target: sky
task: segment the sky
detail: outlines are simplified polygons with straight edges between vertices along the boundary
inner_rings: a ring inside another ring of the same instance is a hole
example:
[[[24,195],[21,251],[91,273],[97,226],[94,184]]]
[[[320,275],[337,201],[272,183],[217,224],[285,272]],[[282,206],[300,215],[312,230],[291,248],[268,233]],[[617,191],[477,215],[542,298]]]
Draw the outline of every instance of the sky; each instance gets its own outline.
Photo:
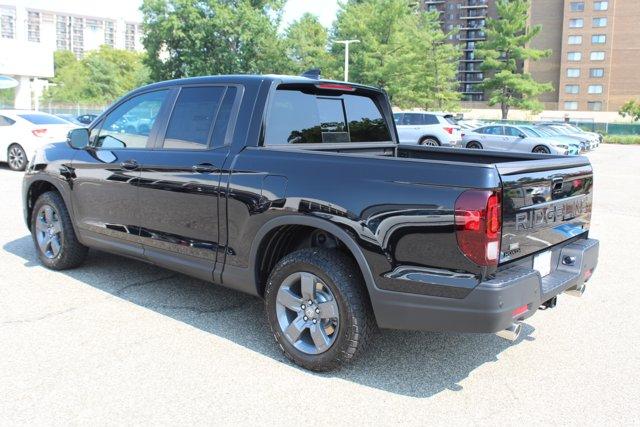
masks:
[[[3,0],[2,4],[20,4],[35,9],[52,10],[89,16],[93,15],[135,21],[141,21],[142,17],[138,9],[143,0],[116,0],[98,1],[76,0]],[[324,26],[329,28],[335,18],[338,7],[337,0],[288,0],[284,10],[282,28],[299,18],[306,12],[316,15]]]

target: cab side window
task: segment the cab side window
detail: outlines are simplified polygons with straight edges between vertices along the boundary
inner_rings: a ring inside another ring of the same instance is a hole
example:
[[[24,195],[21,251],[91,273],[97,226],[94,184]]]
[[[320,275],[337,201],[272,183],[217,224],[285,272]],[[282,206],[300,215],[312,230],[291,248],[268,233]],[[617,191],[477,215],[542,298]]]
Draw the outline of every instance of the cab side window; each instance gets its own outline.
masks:
[[[186,87],[181,89],[170,117],[162,146],[163,149],[180,149],[193,150],[206,149],[211,145],[210,140],[217,148],[225,143],[226,132],[237,90],[235,87],[213,86],[206,87]]]
[[[99,129],[94,129],[91,136],[93,145],[99,148],[138,149],[146,147],[157,117],[168,94],[168,90],[160,90],[139,95],[127,100],[107,115]]]

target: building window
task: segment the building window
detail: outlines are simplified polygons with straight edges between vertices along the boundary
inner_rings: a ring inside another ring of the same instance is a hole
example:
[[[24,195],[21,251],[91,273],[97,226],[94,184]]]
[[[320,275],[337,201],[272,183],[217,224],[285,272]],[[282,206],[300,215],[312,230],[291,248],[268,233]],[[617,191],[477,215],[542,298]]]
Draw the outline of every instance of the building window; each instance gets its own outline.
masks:
[[[578,68],[568,68],[567,71],[567,77],[570,78],[576,78],[580,77],[580,69]]]
[[[580,12],[584,11],[585,7],[585,3],[581,1],[582,2],[571,2],[571,11],[574,12]]]
[[[602,94],[603,92],[603,86],[601,85],[589,85],[588,88],[588,93],[591,94]]]
[[[605,52],[603,51],[593,51],[595,52],[591,52],[590,57],[591,60],[594,61],[601,61],[605,59]]]
[[[573,45],[578,45],[582,44],[582,36],[578,35],[573,35],[568,37],[568,44]]]
[[[27,21],[27,29],[28,33],[27,35],[28,41],[33,42],[40,42],[40,12],[35,12],[29,11]]]
[[[590,101],[587,103],[589,111],[602,111],[602,102],[600,101]]]
[[[130,50],[135,50],[135,40],[136,28],[135,24],[126,24],[125,35],[125,49]]]
[[[569,27],[572,28],[583,28],[584,24],[584,20],[581,18],[577,18],[575,19],[570,19],[569,23]]]
[[[607,26],[607,18],[605,17],[601,17],[599,18],[593,18],[593,27],[598,28]]]
[[[568,101],[564,102],[564,109],[567,110],[577,110],[578,108],[578,102],[576,101]]]
[[[608,1],[595,1],[594,4],[594,10],[599,11],[604,11],[608,10]]]
[[[72,17],[72,50],[78,59],[82,58],[84,51],[84,18]]]
[[[114,22],[112,21],[105,21],[104,30],[104,36],[105,44],[109,46],[114,47],[115,41],[115,29]]]
[[[593,78],[602,78],[604,75],[604,69],[602,68],[591,68],[590,71],[590,77]]]
[[[568,61],[580,61],[581,59],[581,53],[579,52],[568,52],[568,53],[567,57]]]
[[[15,9],[6,7],[0,7],[0,38],[6,38],[11,39],[15,38]]]
[[[69,24],[69,17],[61,15],[56,15],[56,50],[70,50]]]
[[[570,94],[578,94],[579,92],[579,85],[565,85],[565,93]]]
[[[592,35],[592,40],[591,38],[592,44],[605,44],[606,42],[606,35],[602,35],[598,34],[600,35]]]

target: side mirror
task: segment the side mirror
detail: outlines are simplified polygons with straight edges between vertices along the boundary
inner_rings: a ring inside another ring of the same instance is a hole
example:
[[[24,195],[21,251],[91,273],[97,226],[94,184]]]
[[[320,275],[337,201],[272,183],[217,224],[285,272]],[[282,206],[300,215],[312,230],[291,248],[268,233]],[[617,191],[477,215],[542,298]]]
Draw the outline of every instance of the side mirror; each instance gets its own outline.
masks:
[[[89,145],[89,130],[86,128],[76,128],[78,129],[73,129],[68,133],[67,138],[67,143],[71,148],[76,149],[83,149]]]

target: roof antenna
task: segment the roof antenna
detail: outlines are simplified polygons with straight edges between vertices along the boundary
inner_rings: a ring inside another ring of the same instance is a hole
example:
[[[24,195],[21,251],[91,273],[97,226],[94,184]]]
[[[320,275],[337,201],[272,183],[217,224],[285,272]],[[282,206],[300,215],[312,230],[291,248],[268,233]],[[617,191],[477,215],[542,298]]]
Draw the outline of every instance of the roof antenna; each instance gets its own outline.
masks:
[[[316,69],[311,69],[304,72],[301,76],[304,77],[317,80],[320,79],[320,75],[321,71],[319,68],[314,68]]]

